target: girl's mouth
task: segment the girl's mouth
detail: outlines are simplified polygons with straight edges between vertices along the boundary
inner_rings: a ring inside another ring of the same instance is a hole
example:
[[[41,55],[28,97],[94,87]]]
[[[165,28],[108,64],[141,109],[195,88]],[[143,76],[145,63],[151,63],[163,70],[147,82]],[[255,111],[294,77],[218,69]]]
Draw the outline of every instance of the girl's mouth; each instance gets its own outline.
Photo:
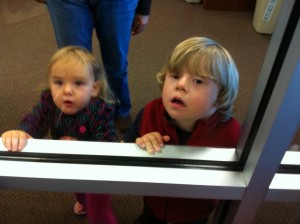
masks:
[[[65,100],[64,102],[63,100],[63,104],[67,107],[69,107],[73,105],[73,102],[69,100]]]

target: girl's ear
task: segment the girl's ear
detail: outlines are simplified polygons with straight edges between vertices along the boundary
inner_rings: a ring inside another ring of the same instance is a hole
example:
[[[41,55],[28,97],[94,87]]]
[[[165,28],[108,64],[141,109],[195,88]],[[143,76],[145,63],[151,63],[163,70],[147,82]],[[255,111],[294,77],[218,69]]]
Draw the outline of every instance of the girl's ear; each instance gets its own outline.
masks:
[[[98,97],[101,89],[102,87],[102,83],[98,80],[99,81],[95,81],[93,84],[92,98],[93,97]]]

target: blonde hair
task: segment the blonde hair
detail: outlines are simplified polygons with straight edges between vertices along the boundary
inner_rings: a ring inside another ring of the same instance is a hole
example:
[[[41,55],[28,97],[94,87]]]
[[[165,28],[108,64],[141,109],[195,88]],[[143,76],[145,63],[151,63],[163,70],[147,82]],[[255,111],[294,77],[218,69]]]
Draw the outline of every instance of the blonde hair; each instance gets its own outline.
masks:
[[[163,88],[164,83],[167,73],[180,73],[184,68],[192,73],[211,78],[219,86],[219,91],[217,99],[215,103],[221,116],[221,119],[225,121],[229,119],[232,115],[232,111],[233,103],[237,96],[239,76],[237,68],[231,56],[226,49],[213,40],[203,37],[193,37],[184,41],[177,45],[169,57],[162,70],[157,73],[157,80],[161,89]]]
[[[99,82],[101,86],[98,96],[101,99],[108,103],[115,103],[115,99],[113,94],[108,84],[107,78],[105,73],[102,67],[97,61],[93,54],[91,53],[86,49],[81,47],[75,46],[68,46],[60,49],[53,55],[48,64],[48,67],[47,72],[49,77],[49,73],[50,74],[52,66],[58,61],[62,59],[68,58],[72,58],[77,60],[78,62],[82,63],[83,66],[85,66],[88,75],[92,75],[94,79],[95,82]]]

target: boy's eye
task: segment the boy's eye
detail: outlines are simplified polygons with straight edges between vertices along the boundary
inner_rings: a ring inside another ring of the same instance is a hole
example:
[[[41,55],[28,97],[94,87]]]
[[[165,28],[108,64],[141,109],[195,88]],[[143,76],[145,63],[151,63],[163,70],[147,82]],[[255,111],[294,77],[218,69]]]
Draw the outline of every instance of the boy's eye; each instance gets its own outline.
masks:
[[[203,81],[200,79],[195,79],[192,81],[196,84],[201,84]]]
[[[170,76],[171,77],[175,79],[178,79],[179,77],[179,75],[174,73],[171,73]]]

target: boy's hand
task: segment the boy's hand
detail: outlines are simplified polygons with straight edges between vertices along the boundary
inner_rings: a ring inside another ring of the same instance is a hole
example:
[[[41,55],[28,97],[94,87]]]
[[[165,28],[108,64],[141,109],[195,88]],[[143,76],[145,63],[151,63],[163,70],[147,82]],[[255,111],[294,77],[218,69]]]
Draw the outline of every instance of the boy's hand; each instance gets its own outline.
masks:
[[[7,149],[9,151],[17,152],[18,151],[22,151],[26,144],[27,143],[27,139],[31,139],[32,138],[30,135],[23,131],[17,130],[10,130],[12,131],[8,131],[2,134],[1,138],[4,145]]]
[[[160,152],[162,147],[164,146],[164,142],[166,142],[170,141],[170,137],[166,135],[164,136],[157,132],[151,132],[141,137],[136,139],[136,143],[140,148],[145,149],[146,149],[148,153],[152,154],[156,152]]]

